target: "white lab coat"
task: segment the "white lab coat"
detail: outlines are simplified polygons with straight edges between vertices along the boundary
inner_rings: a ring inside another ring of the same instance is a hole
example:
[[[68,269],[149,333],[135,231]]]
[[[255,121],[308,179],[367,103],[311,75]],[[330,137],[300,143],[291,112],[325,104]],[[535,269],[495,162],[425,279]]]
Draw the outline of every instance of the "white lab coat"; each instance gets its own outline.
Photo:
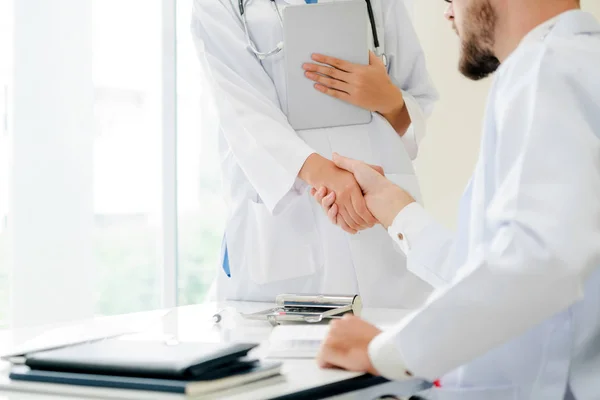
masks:
[[[443,400],[570,399],[585,400],[600,399],[600,25],[591,14],[571,10],[531,33],[499,69],[488,103],[479,162],[460,204],[458,230],[453,239],[417,205],[399,214],[392,229],[404,230],[410,268],[439,287],[426,306],[374,341],[370,350],[372,359],[391,375],[399,372],[392,365],[404,365],[417,376],[433,380],[461,365],[441,379],[442,388],[431,390],[427,398]],[[398,357],[393,362],[388,358],[395,350]]]
[[[413,124],[402,139],[382,116],[374,114],[371,124],[294,132],[282,111],[286,109],[286,90],[282,52],[261,62],[247,47],[236,0],[195,0],[194,5],[192,30],[202,65],[219,114],[221,163],[225,194],[230,212],[226,228],[226,243],[231,274],[228,278],[220,268],[217,280],[218,298],[271,301],[279,294],[288,292],[361,294],[365,305],[387,307],[414,307],[420,305],[431,291],[430,286],[407,271],[404,256],[395,250],[393,244],[384,240],[386,233],[380,226],[351,236],[329,222],[318,204],[311,197],[307,185],[298,179],[297,175],[306,158],[314,151],[328,158],[335,152],[382,166],[389,178],[406,187],[418,198],[420,194],[411,159],[416,156],[418,144],[424,133],[425,118],[431,111],[437,96],[427,73],[423,54],[403,3],[396,0],[373,0],[379,34],[387,52],[390,75],[403,91]],[[268,0],[254,0],[248,3],[246,14],[252,39],[260,51],[272,50],[282,39],[281,25]],[[282,9],[289,3],[303,3],[304,0],[277,0]]]

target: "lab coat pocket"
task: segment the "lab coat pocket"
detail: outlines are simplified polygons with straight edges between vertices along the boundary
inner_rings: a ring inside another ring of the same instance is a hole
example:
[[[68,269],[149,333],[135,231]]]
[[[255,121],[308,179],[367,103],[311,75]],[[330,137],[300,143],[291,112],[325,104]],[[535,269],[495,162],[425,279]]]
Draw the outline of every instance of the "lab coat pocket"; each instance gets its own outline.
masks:
[[[422,204],[422,199],[418,179],[415,174],[396,174],[390,173],[392,174],[384,174],[389,180],[403,189],[409,193],[417,202]]]
[[[484,387],[462,388],[434,388],[427,392],[425,396],[428,400],[514,400],[518,399],[518,389],[514,386],[497,386],[495,387]]]
[[[246,259],[252,280],[257,284],[265,284],[313,275],[321,261],[321,243],[319,243],[315,220],[309,196],[300,196],[289,204],[286,208],[276,215],[271,215],[263,203],[250,202],[250,222],[247,233],[252,237],[253,246],[246,249]]]

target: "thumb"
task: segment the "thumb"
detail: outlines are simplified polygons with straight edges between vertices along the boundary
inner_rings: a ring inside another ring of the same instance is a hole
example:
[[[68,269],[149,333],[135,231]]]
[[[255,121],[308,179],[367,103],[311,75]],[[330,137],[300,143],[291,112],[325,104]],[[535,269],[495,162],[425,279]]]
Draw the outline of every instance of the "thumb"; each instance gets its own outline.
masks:
[[[369,166],[370,167],[379,173],[379,174],[384,175],[385,175],[383,168],[381,166],[368,164]]]
[[[349,158],[343,157],[336,153],[334,153],[333,158],[335,164],[340,168],[350,172],[353,174],[357,182],[365,193],[373,189],[373,185],[377,183],[379,178],[383,179],[381,172],[380,172],[368,165],[360,161],[354,160]]]
[[[369,50],[369,65],[377,65],[377,61],[379,60],[373,51]]]
[[[377,65],[381,64],[381,61],[374,52],[370,50],[369,53],[369,65],[374,66],[372,65]]]
[[[333,153],[333,161],[336,165],[336,166],[349,172],[354,173],[355,169],[355,165],[356,161],[352,159],[345,157],[341,156],[337,153]]]

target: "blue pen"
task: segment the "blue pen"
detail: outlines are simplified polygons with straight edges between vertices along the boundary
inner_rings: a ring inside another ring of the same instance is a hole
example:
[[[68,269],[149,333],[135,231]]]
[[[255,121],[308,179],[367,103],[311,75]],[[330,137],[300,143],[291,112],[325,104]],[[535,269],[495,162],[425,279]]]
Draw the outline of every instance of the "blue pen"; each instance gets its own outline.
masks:
[[[228,251],[226,239],[225,235],[223,238],[222,246],[224,249],[223,253],[222,266],[223,270],[230,279],[231,275],[229,261]]]

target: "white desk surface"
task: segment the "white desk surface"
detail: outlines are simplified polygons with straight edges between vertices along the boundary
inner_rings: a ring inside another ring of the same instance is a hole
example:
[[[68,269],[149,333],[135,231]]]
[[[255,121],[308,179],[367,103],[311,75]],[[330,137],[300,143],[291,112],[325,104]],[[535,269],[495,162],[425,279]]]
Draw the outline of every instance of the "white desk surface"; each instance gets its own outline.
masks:
[[[218,311],[226,307],[233,307],[237,311],[246,313],[258,311],[273,306],[273,304],[240,302],[225,302],[181,307],[169,310],[162,310],[109,317],[102,317],[91,320],[57,325],[50,327],[42,327],[9,331],[0,334],[0,355],[26,348],[42,347],[89,338],[90,336],[116,334],[123,332],[140,332],[139,335],[150,339],[172,337],[179,341],[224,342],[265,342],[273,328],[265,321],[251,321],[243,319],[233,313],[226,312],[220,324],[213,324],[212,316]],[[284,361],[282,372],[285,378],[282,382],[256,390],[246,389],[242,392],[223,398],[227,400],[246,400],[272,398],[349,379],[360,375],[352,372],[320,369],[313,360],[288,359]],[[64,398],[64,394],[33,393],[16,390],[5,390],[12,384],[7,377],[9,364],[3,362],[0,366],[0,400],[52,400]],[[362,317],[379,326],[388,326],[402,318],[408,312],[400,310],[365,309]],[[419,390],[423,385],[419,382],[392,383],[395,394],[409,395]],[[183,397],[157,393],[151,393],[153,399],[170,399]],[[76,391],[72,393],[78,398],[87,398]],[[132,391],[119,391],[126,395]],[[102,398],[100,390],[97,397]]]

